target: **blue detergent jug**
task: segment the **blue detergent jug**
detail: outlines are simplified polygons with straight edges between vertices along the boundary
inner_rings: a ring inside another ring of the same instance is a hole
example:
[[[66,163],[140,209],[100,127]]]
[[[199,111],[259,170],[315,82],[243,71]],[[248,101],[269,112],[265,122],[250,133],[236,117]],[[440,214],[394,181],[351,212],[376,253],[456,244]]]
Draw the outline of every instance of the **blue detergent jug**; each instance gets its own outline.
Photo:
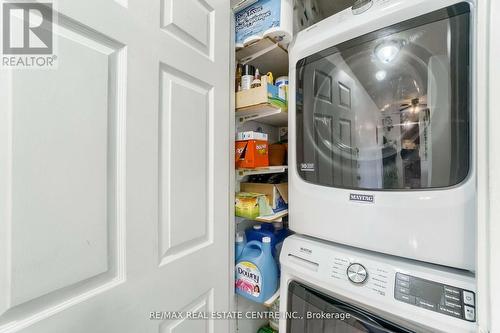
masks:
[[[275,260],[272,254],[270,237],[263,237],[262,242],[256,240],[248,242],[244,248],[236,264],[235,283],[236,293],[248,299],[256,302],[263,303],[273,295],[278,288],[278,268]]]
[[[235,247],[235,260],[236,262],[239,258],[244,248],[246,243],[244,237],[239,232],[236,236]]]
[[[254,240],[260,240],[264,237],[270,237],[273,257],[277,260],[279,260],[279,253],[278,249],[281,249],[281,244],[284,240],[289,234],[288,230],[281,227],[281,229],[277,229],[273,224],[265,223],[255,225],[251,228],[245,229],[245,235],[248,242]]]
[[[277,243],[277,240],[274,233],[274,225],[267,223],[257,224],[252,227],[245,230],[245,235],[248,242],[255,240],[261,241],[263,237],[267,237],[271,238],[271,243],[272,253],[275,258],[275,247]]]
[[[263,237],[271,237],[271,242],[273,237],[274,227],[272,224],[268,224],[264,223],[265,224],[257,224],[252,226],[252,227],[245,230],[245,234],[247,241],[251,241],[256,240],[261,241]]]

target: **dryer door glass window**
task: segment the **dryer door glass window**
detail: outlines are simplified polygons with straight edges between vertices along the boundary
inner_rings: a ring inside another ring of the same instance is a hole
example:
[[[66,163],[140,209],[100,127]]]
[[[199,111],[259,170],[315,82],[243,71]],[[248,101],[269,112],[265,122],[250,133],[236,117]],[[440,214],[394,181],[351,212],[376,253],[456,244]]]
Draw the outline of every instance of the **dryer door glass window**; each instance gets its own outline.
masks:
[[[288,313],[291,314],[287,320],[287,333],[411,333],[412,331],[399,326],[347,303],[337,300],[304,286],[296,282],[289,283],[288,298]]]
[[[471,152],[470,49],[469,23],[470,9],[467,3],[459,4],[367,34],[314,54],[299,61],[296,67],[296,142],[297,170],[302,178],[311,183],[340,188],[373,190],[442,188],[456,185],[465,180],[469,172]]]

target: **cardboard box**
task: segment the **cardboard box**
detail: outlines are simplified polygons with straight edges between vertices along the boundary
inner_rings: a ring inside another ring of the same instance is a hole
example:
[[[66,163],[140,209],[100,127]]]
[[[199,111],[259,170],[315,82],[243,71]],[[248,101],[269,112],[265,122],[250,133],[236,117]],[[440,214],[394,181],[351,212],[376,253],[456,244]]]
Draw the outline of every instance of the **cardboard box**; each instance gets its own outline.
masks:
[[[237,169],[249,168],[264,167],[269,166],[269,160],[268,151],[269,149],[267,141],[259,140],[245,140],[243,141],[236,141],[235,148],[235,163]]]
[[[238,192],[240,193],[236,193],[235,200],[235,215],[241,217],[250,219],[254,219],[259,216],[264,215],[271,215],[273,211],[269,205],[266,197],[264,194],[258,193]]]
[[[257,183],[240,183],[240,190],[243,192],[248,192],[257,193],[265,195],[268,204],[271,208],[273,212],[270,215],[286,209],[288,209],[288,183],[273,184]],[[260,216],[265,216],[265,214],[261,214]]]

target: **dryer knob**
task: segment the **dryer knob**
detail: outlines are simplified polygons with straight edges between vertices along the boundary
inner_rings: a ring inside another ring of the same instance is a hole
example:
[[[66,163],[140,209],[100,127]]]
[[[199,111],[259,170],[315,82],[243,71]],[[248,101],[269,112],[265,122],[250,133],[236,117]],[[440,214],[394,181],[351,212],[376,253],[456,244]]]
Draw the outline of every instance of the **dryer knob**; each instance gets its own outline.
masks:
[[[356,284],[361,284],[365,282],[368,276],[368,272],[367,271],[363,265],[357,263],[353,263],[348,267],[347,271],[347,275],[350,281]]]

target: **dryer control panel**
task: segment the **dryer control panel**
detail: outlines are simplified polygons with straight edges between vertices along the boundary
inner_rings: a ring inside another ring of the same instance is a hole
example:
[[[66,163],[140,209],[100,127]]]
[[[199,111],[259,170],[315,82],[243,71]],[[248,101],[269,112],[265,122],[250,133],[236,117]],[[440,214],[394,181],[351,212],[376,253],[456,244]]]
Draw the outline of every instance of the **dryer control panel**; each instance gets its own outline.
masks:
[[[443,314],[473,322],[476,320],[475,307],[475,296],[474,292],[416,277],[400,273],[396,274],[394,295],[395,299],[400,301]]]

